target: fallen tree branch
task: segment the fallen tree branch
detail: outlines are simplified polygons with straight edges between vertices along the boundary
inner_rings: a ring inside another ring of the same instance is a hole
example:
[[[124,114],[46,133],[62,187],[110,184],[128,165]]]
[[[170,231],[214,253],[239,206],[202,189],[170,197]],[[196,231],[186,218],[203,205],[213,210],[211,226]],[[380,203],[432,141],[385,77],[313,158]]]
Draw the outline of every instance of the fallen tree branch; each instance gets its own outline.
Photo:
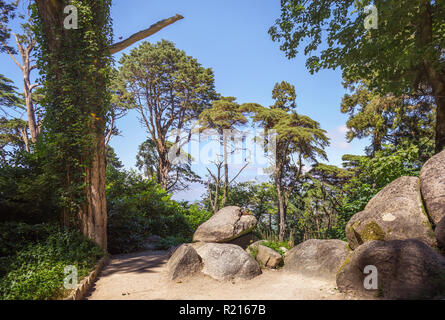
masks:
[[[134,34],[128,38],[120,42],[113,44],[110,49],[111,54],[114,54],[123,50],[135,43],[148,37],[156,33],[162,29],[174,23],[179,20],[183,19],[184,17],[178,14],[174,16],[167,19],[162,20],[154,24],[147,29],[138,32]]]

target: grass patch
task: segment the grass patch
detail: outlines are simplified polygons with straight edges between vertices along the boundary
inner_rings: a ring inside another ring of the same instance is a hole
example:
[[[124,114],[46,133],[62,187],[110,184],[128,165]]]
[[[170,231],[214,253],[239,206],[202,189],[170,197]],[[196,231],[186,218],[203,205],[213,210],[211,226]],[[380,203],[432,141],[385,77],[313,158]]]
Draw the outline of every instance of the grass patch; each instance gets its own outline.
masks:
[[[258,253],[258,248],[256,247],[251,247],[249,250],[250,255],[256,260]]]

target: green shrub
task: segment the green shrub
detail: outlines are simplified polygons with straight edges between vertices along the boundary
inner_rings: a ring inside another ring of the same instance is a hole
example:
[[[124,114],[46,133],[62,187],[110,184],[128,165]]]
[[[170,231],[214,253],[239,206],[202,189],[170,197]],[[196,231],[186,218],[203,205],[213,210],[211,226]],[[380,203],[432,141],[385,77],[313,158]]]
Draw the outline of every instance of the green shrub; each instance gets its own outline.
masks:
[[[198,226],[209,218],[211,214],[195,205],[190,205],[185,202],[178,202],[171,199],[171,195],[161,188],[155,181],[146,179],[134,172],[120,171],[110,166],[107,171],[108,243],[108,251],[114,254],[132,252],[143,249],[145,240],[149,235],[156,235],[167,239],[165,243],[190,242],[194,231]]]
[[[258,248],[256,247],[251,247],[250,249],[250,253],[252,257],[256,260],[258,253]]]
[[[163,239],[160,240],[159,243],[156,244],[156,249],[161,250],[166,250],[170,248],[170,247],[174,247],[179,245],[183,243],[190,242],[190,240],[188,239],[184,239],[183,237],[179,236],[168,236],[167,238]]]
[[[78,231],[61,231],[57,226],[49,225],[26,226],[22,224],[16,224],[15,229],[20,231],[25,240],[13,249],[3,250],[9,254],[0,258],[0,300],[42,300],[62,298],[67,294],[67,290],[63,288],[64,268],[69,265],[77,266],[79,280],[89,274],[97,261],[104,255],[103,251],[94,244],[91,240],[87,239]],[[9,243],[13,240],[2,234],[2,243]],[[0,229],[7,228],[2,223]],[[39,235],[33,238],[29,235]],[[7,224],[11,227],[14,224]]]
[[[184,203],[182,203],[183,207],[186,209],[184,213],[187,225],[189,225],[192,230],[196,230],[199,226],[200,225],[208,220],[212,217],[213,213],[214,212],[207,211],[201,208],[194,204],[192,205],[188,205]]]
[[[31,153],[23,152],[16,154],[11,163],[3,163],[0,166],[0,221],[20,221],[31,224],[35,224],[45,222],[57,222],[60,218],[59,200],[57,196],[57,184],[52,176],[44,170],[41,160],[36,153]]]
[[[280,248],[283,247],[287,249],[290,249],[289,243],[286,241],[282,242],[274,241],[266,241],[262,243],[261,244],[274,250],[284,257],[285,251]]]
[[[108,237],[108,251],[113,254],[118,253],[134,252],[143,247],[144,240],[149,233],[149,228],[148,221],[143,213],[141,213],[129,207],[124,202],[108,209],[108,225],[107,229]]]
[[[52,234],[56,233],[60,228],[54,224],[43,224],[31,225],[19,222],[5,222],[0,224],[0,257],[10,256],[23,249],[30,244],[44,241]]]

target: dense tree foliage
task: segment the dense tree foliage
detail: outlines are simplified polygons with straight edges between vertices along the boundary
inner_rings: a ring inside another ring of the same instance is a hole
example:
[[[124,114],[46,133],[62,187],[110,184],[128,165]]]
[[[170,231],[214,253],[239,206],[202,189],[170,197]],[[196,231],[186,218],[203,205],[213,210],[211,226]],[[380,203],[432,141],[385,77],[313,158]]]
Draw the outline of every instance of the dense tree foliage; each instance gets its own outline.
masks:
[[[18,2],[10,3],[4,0],[0,0],[0,53],[5,52],[8,50],[14,50],[5,43],[10,38],[10,31],[9,24],[10,20],[15,17],[15,12]]]
[[[419,153],[424,155],[423,159],[426,161],[431,154],[431,149],[434,149],[434,136],[435,108],[432,97],[426,94],[408,95],[397,97],[392,94],[382,95],[372,91],[362,83],[357,85],[346,85],[353,92],[344,96],[341,106],[341,112],[349,115],[349,120],[345,123],[348,129],[347,136],[349,142],[356,138],[360,139],[369,137],[371,140],[371,145],[365,149],[368,155],[373,155],[378,151],[382,150],[384,144],[390,143],[396,145],[409,142],[419,147]]]
[[[24,109],[23,100],[17,92],[17,88],[13,84],[11,80],[0,74],[0,159],[4,165],[13,153],[19,150],[29,150],[27,127],[27,123],[19,117]]]
[[[307,61],[307,66],[312,73],[324,68],[341,68],[345,79],[352,82],[366,80],[369,88],[382,94],[393,93],[397,96],[416,93],[418,89],[426,86],[432,91],[437,107],[437,117],[435,133],[435,143],[436,153],[445,148],[445,61],[444,57],[445,43],[445,3],[441,1],[418,0],[386,1],[382,0],[372,1],[357,1],[353,0],[339,1],[324,0],[320,1],[281,0],[282,11],[281,16],[269,31],[274,41],[281,41],[281,48],[290,59],[295,56],[305,42],[304,53],[310,56]],[[378,15],[370,18],[378,19],[377,28],[367,28],[365,21],[369,15],[364,9],[371,4],[375,5]]]

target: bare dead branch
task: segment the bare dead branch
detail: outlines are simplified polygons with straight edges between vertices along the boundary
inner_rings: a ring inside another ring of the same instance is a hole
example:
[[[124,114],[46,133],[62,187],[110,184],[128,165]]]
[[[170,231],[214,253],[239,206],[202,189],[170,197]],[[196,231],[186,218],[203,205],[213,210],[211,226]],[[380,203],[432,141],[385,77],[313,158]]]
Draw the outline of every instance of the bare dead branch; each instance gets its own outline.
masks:
[[[240,170],[233,178],[228,184],[229,186],[241,173],[249,164],[250,163],[246,163]]]
[[[216,184],[218,181],[218,180],[212,173],[208,168],[206,168],[210,175],[211,175],[215,182]]]
[[[43,84],[37,83],[32,85],[31,85],[29,89],[29,91],[33,91],[34,88],[35,90],[35,88],[40,86]]]
[[[162,29],[174,23],[179,20],[183,19],[184,17],[178,14],[177,15],[160,21],[154,24],[147,29],[138,32],[134,34],[128,38],[120,42],[113,44],[110,49],[111,54],[114,54],[123,50],[135,43],[148,37],[156,33]]]

